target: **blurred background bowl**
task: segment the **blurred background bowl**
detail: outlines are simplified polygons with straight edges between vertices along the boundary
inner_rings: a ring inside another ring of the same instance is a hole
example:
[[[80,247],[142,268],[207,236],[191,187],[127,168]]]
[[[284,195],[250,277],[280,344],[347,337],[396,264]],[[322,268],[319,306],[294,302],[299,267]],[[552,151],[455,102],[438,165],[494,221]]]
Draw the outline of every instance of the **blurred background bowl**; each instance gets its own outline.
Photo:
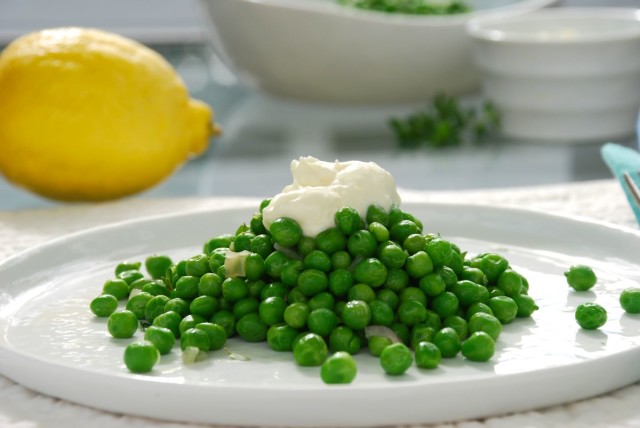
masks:
[[[559,8],[538,11],[525,15],[514,16],[509,14],[474,19],[469,22],[469,31],[474,40],[475,59],[481,71],[484,96],[492,100],[502,112],[503,132],[506,136],[544,141],[598,141],[632,136],[634,132],[635,121],[640,105],[640,10],[623,8]]]
[[[276,96],[311,101],[356,104],[373,104],[423,102],[441,91],[454,96],[478,89],[479,77],[472,60],[471,41],[465,29],[468,19],[501,11],[524,13],[557,3],[557,0],[469,0],[472,13],[444,16],[421,16],[392,14],[358,9],[339,5],[335,0],[204,0],[213,23],[214,43],[244,82]]]

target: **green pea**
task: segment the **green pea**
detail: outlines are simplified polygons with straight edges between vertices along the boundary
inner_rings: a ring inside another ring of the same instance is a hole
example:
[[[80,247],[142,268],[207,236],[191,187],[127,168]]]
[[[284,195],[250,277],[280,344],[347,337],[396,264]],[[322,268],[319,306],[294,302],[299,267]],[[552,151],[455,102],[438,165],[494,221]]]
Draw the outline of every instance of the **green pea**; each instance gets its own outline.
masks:
[[[410,220],[401,220],[391,226],[390,231],[390,235],[391,239],[397,242],[402,243],[406,238],[412,234],[416,234],[420,233],[420,230],[416,223]]]
[[[354,257],[370,257],[375,255],[378,242],[373,234],[367,230],[357,230],[349,236],[347,243],[347,247],[350,254]]]
[[[376,222],[386,227],[389,225],[389,214],[385,208],[379,204],[372,204],[367,208],[366,217],[366,222],[369,224]]]
[[[180,335],[184,334],[184,332],[188,330],[196,327],[196,325],[207,321],[206,319],[198,315],[187,315],[180,321],[179,328]]]
[[[325,272],[315,269],[306,269],[299,274],[298,281],[298,287],[305,296],[310,297],[318,293],[327,289],[329,281]]]
[[[128,284],[125,280],[121,279],[110,279],[105,282],[103,286],[102,293],[113,296],[118,300],[122,300],[127,298],[129,294],[129,288]]]
[[[210,349],[210,342],[209,335],[204,331],[200,329],[196,328],[190,328],[182,333],[180,340],[181,350],[185,351],[184,350],[188,347],[194,347],[206,352]]]
[[[264,226],[263,221],[263,216],[261,212],[257,212],[255,213],[254,213],[250,221],[250,229],[251,231],[254,235],[258,235],[267,233],[266,227]]]
[[[306,303],[308,300],[307,296],[301,291],[300,287],[295,287],[290,290],[289,291],[286,297],[286,299],[289,304],[299,302]]]
[[[107,322],[107,328],[112,337],[117,338],[129,338],[134,335],[138,327],[138,319],[131,311],[125,310],[114,312],[109,316]]]
[[[228,234],[224,234],[218,236],[211,239],[205,244],[204,248],[204,252],[208,254],[212,253],[215,250],[221,248],[229,248],[234,239],[234,235]]]
[[[403,241],[402,245],[403,249],[407,251],[410,254],[414,254],[419,251],[425,250],[426,240],[424,236],[420,234],[411,234]]]
[[[207,335],[209,339],[209,350],[217,350],[222,348],[225,344],[227,339],[227,335],[225,329],[218,324],[208,322],[204,322],[196,325],[196,329],[204,331]]]
[[[172,298],[165,304],[164,311],[165,312],[173,311],[179,314],[181,318],[186,317],[189,313],[189,303],[181,298]]]
[[[199,278],[192,276],[181,276],[177,281],[175,285],[175,296],[187,300],[191,300],[198,296],[198,290]]]
[[[636,314],[640,313],[640,288],[627,288],[621,292],[619,298],[619,302],[621,306],[624,311],[630,314]]]
[[[330,228],[321,232],[316,236],[315,241],[317,249],[327,254],[331,255],[339,251],[344,251],[347,246],[347,240],[341,231],[337,228]]]
[[[236,319],[232,312],[225,310],[220,310],[214,314],[211,318],[210,322],[218,325],[222,326],[228,338],[235,334],[235,329]]]
[[[464,266],[461,277],[462,280],[467,280],[483,286],[488,286],[488,280],[486,276],[482,270],[476,267]]]
[[[144,339],[153,344],[162,356],[163,355],[168,354],[172,349],[176,342],[176,338],[172,331],[167,328],[155,326],[150,326],[145,330]]]
[[[408,300],[400,304],[397,313],[398,317],[402,323],[408,326],[412,326],[422,323],[426,318],[426,307],[419,302],[415,300]]]
[[[153,321],[152,325],[157,327],[161,327],[169,329],[176,338],[180,335],[179,325],[183,318],[179,314],[173,311],[169,311],[161,314],[156,317]]]
[[[126,309],[132,312],[136,315],[137,319],[141,320],[145,318],[145,309],[146,305],[154,296],[145,292],[141,292],[136,294],[129,299],[126,304]]]
[[[337,211],[334,217],[335,223],[340,232],[345,235],[348,236],[360,229],[362,229],[364,225],[362,220],[359,214],[355,209],[348,207],[343,207]]]
[[[352,260],[351,256],[348,252],[340,250],[342,251],[337,251],[331,255],[331,261],[332,269],[346,269],[350,267]]]
[[[509,267],[509,263],[505,258],[500,255],[492,253],[487,253],[482,256],[480,260],[479,267],[487,277],[489,283],[495,283],[503,272]]]
[[[280,352],[285,352],[292,351],[294,339],[299,335],[299,331],[286,324],[275,324],[270,326],[267,332],[267,344],[274,350]]]
[[[426,307],[427,305],[427,297],[421,289],[417,287],[408,287],[401,291],[399,296],[400,300],[400,304],[408,300],[413,300],[417,301],[421,304]]]
[[[282,269],[286,263],[289,259],[285,254],[279,251],[273,251],[265,260],[264,267],[265,273],[269,276],[273,278],[280,279]]]
[[[325,360],[322,364],[320,372],[322,381],[327,384],[349,384],[355,379],[357,372],[357,365],[351,354],[344,352],[336,352]]]
[[[251,243],[255,236],[252,232],[243,232],[238,234],[237,234],[231,247],[234,252],[250,251],[251,247]]]
[[[258,234],[251,240],[250,251],[259,254],[265,260],[273,251],[273,242],[272,238],[268,235],[264,234]]]
[[[252,313],[259,313],[259,307],[260,303],[256,298],[247,297],[237,301],[233,304],[232,311],[237,320],[241,318],[245,315]]]
[[[146,278],[140,278],[130,283],[132,284],[128,284],[128,290],[130,295],[133,290],[142,290],[144,286],[148,284],[154,282],[150,279]],[[162,280],[156,280],[160,282]]]
[[[369,303],[375,300],[376,294],[374,290],[370,286],[366,284],[356,284],[350,288],[347,294],[347,300],[361,300]]]
[[[338,324],[338,319],[335,313],[331,310],[324,308],[320,308],[311,311],[307,319],[307,326],[310,331],[324,337],[329,335]]]
[[[200,277],[198,284],[198,295],[203,296],[220,297],[222,294],[222,279],[215,273],[209,272]]]
[[[416,347],[422,342],[432,342],[434,336],[437,330],[429,326],[423,324],[412,326],[410,337],[410,343],[414,350],[418,348]]]
[[[597,283],[597,278],[591,267],[584,265],[573,265],[564,274],[570,287],[577,291],[585,291],[590,289]]]
[[[374,258],[368,258],[362,260],[355,265],[353,272],[354,280],[359,283],[363,283],[373,287],[381,286],[385,282],[388,270],[386,266],[378,259]]]
[[[467,310],[465,315],[466,315],[467,320],[469,320],[473,314],[480,312],[485,313],[492,315],[493,315],[493,312],[490,307],[486,304],[484,303],[478,302],[469,306]]]
[[[296,220],[286,217],[275,219],[269,229],[274,242],[285,247],[293,247],[299,242],[302,237],[302,229]]]
[[[434,265],[438,267],[445,266],[450,263],[453,256],[454,251],[451,243],[447,241],[440,238],[434,238],[429,241],[426,245],[425,249],[427,253],[431,259]]]
[[[300,329],[306,326],[308,315],[309,317],[310,310],[307,304],[302,302],[296,302],[288,305],[285,309],[283,315],[284,320],[286,324],[296,329]]]
[[[453,270],[455,274],[459,277],[463,274],[464,265],[463,256],[459,253],[455,251],[454,250],[451,260],[446,266]]]
[[[271,282],[273,283],[266,284],[261,288],[260,297],[259,295],[260,300],[264,300],[269,297],[280,297],[285,298],[287,294],[287,287],[281,282]]]
[[[283,284],[292,287],[297,285],[299,276],[304,268],[303,262],[294,258],[293,260],[288,260],[282,267],[280,275],[280,278]]]
[[[104,294],[93,299],[90,304],[90,309],[95,316],[100,317],[108,317],[117,310],[118,304],[118,298],[108,294]]]
[[[533,298],[525,294],[518,294],[510,297],[516,302],[518,308],[516,316],[521,318],[526,317],[530,317],[533,313],[535,311],[539,309]]]
[[[355,354],[361,350],[361,340],[359,336],[355,334],[353,330],[345,326],[339,326],[334,328],[329,337],[329,346],[332,351],[335,352],[343,351],[351,354]]]
[[[387,242],[390,238],[390,234],[388,229],[382,224],[378,222],[373,222],[369,224],[369,225],[367,230],[373,235],[378,242]]]
[[[467,321],[463,318],[457,315],[452,315],[445,318],[442,323],[443,326],[453,328],[459,336],[462,341],[468,336],[468,326]]]
[[[367,346],[369,351],[372,355],[376,357],[380,357],[384,349],[394,343],[390,338],[383,336],[371,336],[368,340]]]
[[[469,332],[473,333],[482,331],[488,334],[492,339],[497,340],[502,331],[502,323],[494,316],[488,313],[480,312],[476,312],[469,318],[468,325]]]
[[[380,363],[386,374],[394,376],[401,375],[405,373],[410,368],[413,363],[413,356],[409,348],[405,345],[401,343],[394,343],[384,348],[380,355]]]
[[[497,283],[498,288],[504,292],[508,296],[514,296],[520,294],[523,287],[522,276],[518,273],[511,269],[506,269],[499,277]]]
[[[304,257],[305,256],[312,251],[316,249],[316,238],[307,237],[303,236],[300,240],[296,246],[296,249],[299,254]]]
[[[435,271],[442,279],[445,283],[447,289],[453,286],[458,280],[457,274],[448,266],[443,266],[436,269]]]
[[[191,302],[189,307],[192,314],[199,315],[205,318],[210,318],[217,309],[218,309],[219,303],[217,298],[209,296],[199,296]]]
[[[122,273],[126,271],[136,271],[140,269],[141,263],[139,262],[130,262],[126,261],[118,264],[115,269],[114,273],[117,278],[121,273]]]
[[[324,362],[328,355],[328,348],[323,338],[315,333],[306,333],[298,339],[293,346],[294,358],[295,362],[300,366],[319,366]]]
[[[261,321],[267,325],[270,326],[280,323],[284,321],[284,313],[287,306],[285,301],[282,297],[270,297],[259,303],[259,309],[258,311]]]
[[[423,369],[434,369],[438,367],[441,361],[442,357],[440,349],[433,343],[426,341],[421,341],[414,347],[416,366]]]
[[[265,270],[264,266],[264,262],[263,257],[256,253],[250,253],[245,259],[245,277],[249,280],[256,280],[260,279],[263,275]]]
[[[487,287],[487,289],[489,292],[489,296],[490,298],[500,296],[505,296],[505,295],[504,291],[503,291],[497,287]]]
[[[210,271],[209,268],[209,260],[208,255],[204,254],[200,254],[187,259],[185,263],[185,271],[186,275],[199,277]]]
[[[427,309],[427,316],[424,322],[423,323],[424,325],[432,328],[436,331],[438,331],[442,326],[442,320],[438,314],[434,311],[430,309]]]
[[[407,272],[411,277],[416,278],[420,278],[432,272],[434,268],[433,262],[427,253],[423,251],[420,251],[412,255],[407,258],[405,268]]]
[[[342,321],[344,325],[354,330],[364,329],[371,322],[371,311],[369,306],[365,301],[357,300],[352,300],[347,302],[342,312]]]
[[[452,358],[456,356],[460,351],[461,347],[461,341],[457,333],[453,328],[449,327],[445,327],[440,330],[434,335],[433,342],[440,350],[441,354],[443,358]]]
[[[402,211],[402,219],[405,220],[409,220],[415,223],[418,228],[420,234],[422,232],[423,226],[421,221],[412,214],[407,212]]]
[[[308,302],[309,308],[312,310],[323,308],[333,310],[335,304],[335,300],[334,296],[330,293],[326,292],[320,292],[312,297]]]
[[[585,303],[578,306],[575,312],[575,318],[580,327],[587,330],[593,330],[601,327],[607,322],[607,312],[603,307],[595,303]]]
[[[330,273],[328,283],[328,287],[332,294],[338,297],[342,297],[346,295],[351,288],[353,284],[353,280],[351,272],[346,269],[339,268],[334,270]]]
[[[385,288],[389,289],[397,293],[402,292],[409,284],[409,275],[405,270],[401,269],[389,269],[384,284]]]
[[[219,269],[224,268],[225,259],[227,250],[216,249],[209,254],[209,267],[210,271],[214,273],[218,273]]]
[[[397,294],[393,291],[389,289],[380,289],[376,295],[376,299],[386,303],[390,307],[395,311],[400,304],[400,300]]]
[[[426,296],[430,297],[434,297],[442,293],[446,290],[446,283],[438,273],[433,272],[422,277],[419,281],[419,288],[424,292]]]
[[[478,331],[471,334],[467,339],[462,342],[461,348],[461,352],[464,357],[472,361],[483,362],[487,361],[494,355],[495,349],[494,341],[490,335],[482,331]]]
[[[137,342],[128,345],[125,349],[124,354],[124,363],[131,372],[136,373],[145,373],[150,372],[159,360],[159,356],[160,354],[157,348],[150,342]]]
[[[451,292],[444,292],[434,298],[431,302],[431,307],[433,311],[439,315],[443,319],[448,316],[457,314],[459,309],[459,300],[456,295]]]
[[[389,268],[393,269],[397,269],[402,268],[405,264],[407,260],[408,256],[407,252],[399,245],[392,241],[388,241],[380,245],[377,253],[378,257],[382,263]]]
[[[266,324],[262,322],[258,314],[256,313],[249,313],[238,320],[236,324],[236,331],[240,337],[249,342],[260,342],[266,340],[266,333],[268,328]]]
[[[452,290],[462,306],[467,307],[477,302],[485,303],[489,298],[489,292],[486,287],[477,283],[467,280],[460,280],[453,286]]]
[[[144,310],[145,318],[149,323],[153,323],[154,319],[161,314],[165,312],[165,307],[168,301],[170,300],[169,297],[163,295],[159,295],[151,298],[147,303]]]
[[[489,299],[488,304],[492,311],[495,317],[503,324],[507,324],[513,321],[516,316],[518,311],[518,307],[515,301],[511,298],[507,296],[496,296]]]
[[[394,311],[386,302],[379,300],[374,300],[368,303],[371,311],[371,324],[375,325],[379,325],[390,326],[394,321],[395,316]]]
[[[259,211],[261,214],[265,208],[270,204],[272,199],[271,198],[267,198],[260,202]]]
[[[225,300],[229,302],[235,302],[239,300],[247,297],[249,293],[249,288],[247,284],[243,279],[239,278],[226,278],[222,283],[222,295]]]
[[[303,264],[305,269],[314,269],[319,270],[326,273],[331,270],[331,260],[329,256],[325,252],[318,250],[312,250],[304,259]]]

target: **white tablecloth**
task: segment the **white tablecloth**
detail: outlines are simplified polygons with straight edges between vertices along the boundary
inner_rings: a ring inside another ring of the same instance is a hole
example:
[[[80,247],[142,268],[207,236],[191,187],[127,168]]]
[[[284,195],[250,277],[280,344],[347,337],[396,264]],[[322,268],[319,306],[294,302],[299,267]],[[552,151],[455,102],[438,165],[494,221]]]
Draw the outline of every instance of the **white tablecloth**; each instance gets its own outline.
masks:
[[[224,202],[228,203],[230,199],[146,199],[136,198],[112,203],[83,205],[69,205],[46,209],[14,212],[0,212],[0,260],[30,247],[68,233],[108,223],[157,214],[202,209]],[[509,205],[588,217],[630,227],[638,228],[620,186],[613,179],[542,187],[456,192],[425,192],[402,190],[403,199],[431,201],[458,201]],[[454,422],[436,426],[440,428],[530,427],[640,427],[640,382],[605,395],[577,402],[511,415],[500,415],[482,420]],[[0,376],[0,427],[71,427],[80,426],[103,427],[187,427],[192,425],[153,420],[104,412],[45,396],[16,384],[7,378]]]

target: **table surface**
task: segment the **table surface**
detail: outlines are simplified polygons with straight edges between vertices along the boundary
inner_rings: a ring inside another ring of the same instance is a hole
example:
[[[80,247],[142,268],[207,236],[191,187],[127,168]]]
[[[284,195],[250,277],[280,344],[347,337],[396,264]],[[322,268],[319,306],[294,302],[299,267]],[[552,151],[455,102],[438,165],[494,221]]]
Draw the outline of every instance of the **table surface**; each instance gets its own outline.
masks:
[[[57,206],[41,209],[0,212],[0,258],[5,258],[31,247],[68,233],[104,224],[162,213],[181,212],[211,207],[229,198],[194,198],[133,198],[112,203]],[[414,191],[401,189],[402,197],[422,201],[464,201],[497,205],[525,207],[542,211],[588,217],[637,229],[637,224],[618,183],[612,179],[566,184],[496,189],[457,191]],[[640,426],[640,382],[610,393],[578,402],[509,415],[500,415],[482,420],[453,422],[436,426],[441,428],[518,427],[625,427]],[[190,425],[141,418],[104,412],[44,396],[14,383],[6,377],[0,376],[0,427],[62,426],[81,426],[110,427],[115,424],[126,427],[186,427]]]

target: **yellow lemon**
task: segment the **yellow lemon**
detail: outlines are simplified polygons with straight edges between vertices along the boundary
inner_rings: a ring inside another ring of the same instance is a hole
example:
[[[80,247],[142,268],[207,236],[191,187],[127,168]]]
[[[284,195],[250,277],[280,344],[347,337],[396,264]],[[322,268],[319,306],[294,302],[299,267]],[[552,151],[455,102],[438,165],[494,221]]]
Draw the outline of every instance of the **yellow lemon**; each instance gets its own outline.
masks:
[[[187,88],[170,64],[154,51],[130,39],[95,29],[67,27],[44,30],[22,36],[8,45],[0,55],[0,171],[8,180],[43,196],[66,201],[95,201],[112,199],[136,193],[157,184],[192,156],[202,153],[206,149],[210,137],[219,132],[210,107],[201,101],[190,99]]]

